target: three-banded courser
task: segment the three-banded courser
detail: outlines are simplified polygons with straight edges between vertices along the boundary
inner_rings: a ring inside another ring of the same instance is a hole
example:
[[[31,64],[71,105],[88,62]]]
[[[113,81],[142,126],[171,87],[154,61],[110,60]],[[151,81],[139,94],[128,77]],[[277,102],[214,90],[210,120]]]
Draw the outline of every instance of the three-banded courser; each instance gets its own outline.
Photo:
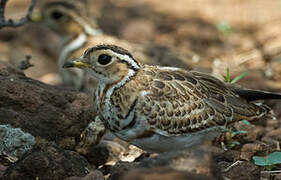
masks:
[[[122,139],[135,145],[145,150],[159,152],[183,149],[199,143],[204,139],[210,139],[216,136],[228,125],[236,121],[245,120],[251,121],[257,119],[270,117],[270,108],[263,104],[255,101],[262,99],[281,99],[281,94],[272,93],[268,92],[246,89],[229,84],[227,84],[212,76],[204,73],[193,71],[187,71],[179,68],[154,66],[141,64],[126,50],[120,47],[112,45],[99,45],[87,49],[79,59],[65,63],[63,68],[77,67],[86,71],[98,80],[98,85],[95,91],[95,106],[98,113],[98,118],[102,120],[107,128],[117,136]]]

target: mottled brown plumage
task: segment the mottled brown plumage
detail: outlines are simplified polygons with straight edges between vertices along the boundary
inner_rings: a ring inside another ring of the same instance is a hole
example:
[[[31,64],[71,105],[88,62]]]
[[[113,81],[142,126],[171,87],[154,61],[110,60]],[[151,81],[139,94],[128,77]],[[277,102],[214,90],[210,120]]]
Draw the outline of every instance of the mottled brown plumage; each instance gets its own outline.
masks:
[[[210,75],[199,72],[192,71],[188,71],[178,68],[145,65],[141,65],[126,51],[119,47],[108,45],[103,45],[94,47],[89,49],[76,61],[66,63],[63,67],[78,67],[84,69],[99,80],[95,95],[95,102],[99,117],[112,132],[119,137],[146,150],[155,151],[161,151],[176,150],[194,145],[200,143],[202,139],[209,139],[220,133],[221,130],[231,123],[242,120],[252,120],[266,117],[271,109],[265,105],[251,100],[267,98],[280,99],[281,95],[272,93],[239,88],[233,85],[225,83]],[[251,93],[256,94],[258,98],[254,99]]]
[[[136,109],[142,116],[146,116],[151,128],[165,134],[181,135],[184,133],[190,133],[219,125],[221,126],[244,119],[251,120],[259,118],[265,115],[269,110],[266,105],[258,105],[254,102],[249,102],[234,92],[232,87],[207,74],[192,71],[188,72],[181,69],[173,70],[166,70],[159,67],[144,65],[135,79],[131,80],[121,88],[115,91],[112,95],[112,102],[113,106],[121,107],[121,117],[125,117],[128,112],[123,110],[129,109],[127,106],[120,106],[120,102],[127,99],[128,94],[133,94],[137,92],[146,91],[148,94],[144,97],[139,97]],[[127,104],[133,104],[133,100]]]

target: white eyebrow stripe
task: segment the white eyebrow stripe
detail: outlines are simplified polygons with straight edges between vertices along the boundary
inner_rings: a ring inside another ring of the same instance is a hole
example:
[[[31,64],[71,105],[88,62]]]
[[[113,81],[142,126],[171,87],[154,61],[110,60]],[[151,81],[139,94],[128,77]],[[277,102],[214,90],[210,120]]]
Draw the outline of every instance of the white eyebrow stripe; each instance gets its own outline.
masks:
[[[111,52],[118,57],[120,57],[120,59],[124,60],[134,67],[135,69],[139,69],[140,67],[134,59],[129,56],[125,54],[120,54],[113,51]]]

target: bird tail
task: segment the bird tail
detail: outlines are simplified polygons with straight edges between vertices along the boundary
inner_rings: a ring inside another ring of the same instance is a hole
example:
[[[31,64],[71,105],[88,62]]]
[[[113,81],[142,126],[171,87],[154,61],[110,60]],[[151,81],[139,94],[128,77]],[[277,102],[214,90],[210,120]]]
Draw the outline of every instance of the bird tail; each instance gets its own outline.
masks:
[[[281,99],[281,93],[276,93],[264,91],[248,89],[241,89],[237,88],[237,89],[232,90],[240,96],[240,97],[244,98],[248,101],[264,100],[269,99]]]

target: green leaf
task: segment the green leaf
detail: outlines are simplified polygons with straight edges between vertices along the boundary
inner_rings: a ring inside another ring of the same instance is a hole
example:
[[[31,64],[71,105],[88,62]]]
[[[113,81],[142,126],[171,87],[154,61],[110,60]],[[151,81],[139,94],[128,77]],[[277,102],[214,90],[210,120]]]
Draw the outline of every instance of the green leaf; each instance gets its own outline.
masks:
[[[230,83],[231,81],[230,77],[230,73],[229,66],[226,70],[226,75],[223,75],[224,79],[224,80],[226,83]]]
[[[225,21],[221,21],[216,24],[216,28],[222,33],[225,35],[229,35],[230,34],[233,32],[233,28],[229,22]]]
[[[229,143],[228,145],[228,149],[231,149],[237,145],[240,145],[240,142],[236,141],[231,141],[230,145]]]
[[[264,157],[258,156],[253,156],[254,163],[259,166],[268,166],[269,165],[267,161]]]
[[[242,73],[238,76],[233,79],[230,83],[233,84],[237,82],[241,79],[245,77],[248,73],[249,72],[244,72]]]
[[[233,136],[235,136],[239,134],[247,134],[249,132],[242,130],[238,131],[233,132]]]
[[[242,120],[243,123],[249,126],[252,124],[247,120]]]
[[[273,165],[276,164],[281,164],[281,152],[274,152],[270,154],[267,159],[268,159],[269,163]]]
[[[223,128],[223,132],[228,132],[232,133],[232,131],[233,131],[231,127],[229,128]]]

